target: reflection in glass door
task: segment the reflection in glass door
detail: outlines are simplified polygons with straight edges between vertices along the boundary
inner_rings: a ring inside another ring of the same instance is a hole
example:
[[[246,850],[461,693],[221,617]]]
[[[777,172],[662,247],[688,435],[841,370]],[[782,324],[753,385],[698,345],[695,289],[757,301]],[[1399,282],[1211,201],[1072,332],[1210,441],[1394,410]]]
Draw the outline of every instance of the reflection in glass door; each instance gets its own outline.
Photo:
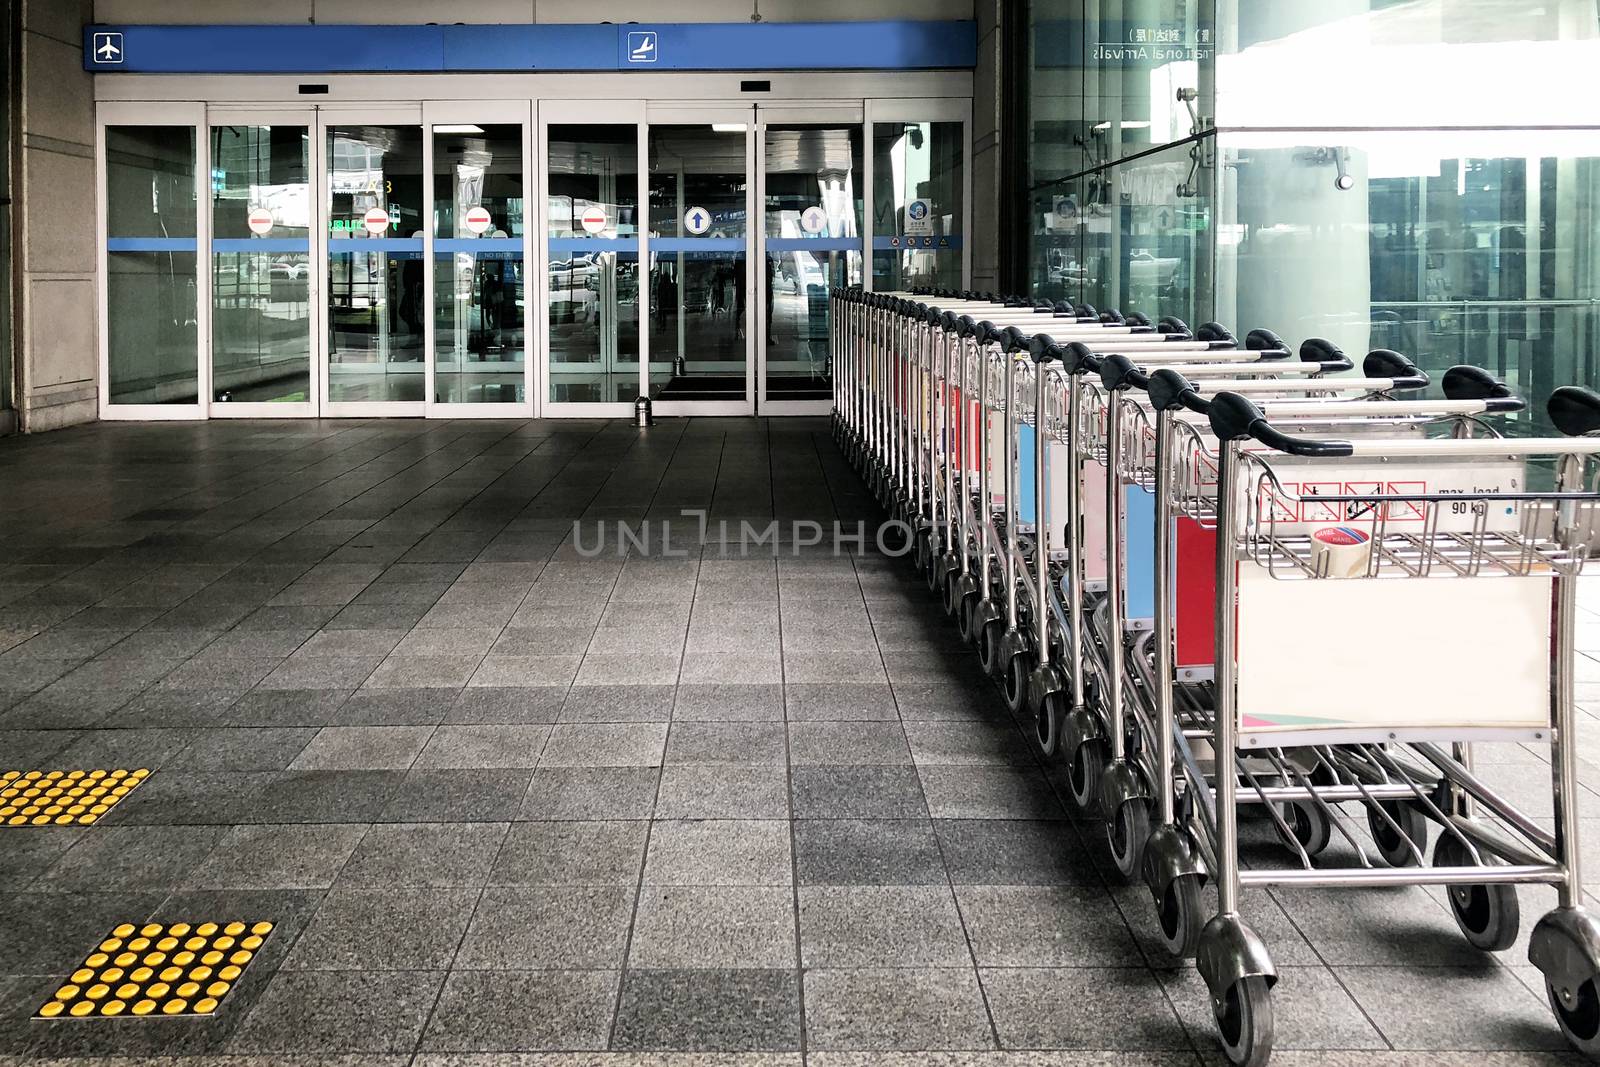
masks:
[[[523,122],[469,122],[435,122],[429,127],[432,139],[433,304],[432,309],[433,349],[432,404],[474,406],[461,413],[487,412],[486,405],[526,405],[525,211],[524,130]]]
[[[212,312],[211,317],[211,414],[253,416],[315,413],[316,396],[312,386],[312,223],[310,115],[252,113],[234,121],[213,112],[210,123]]]
[[[664,124],[653,113],[649,134],[649,394],[663,413],[748,413],[753,411],[750,355],[755,329],[750,320],[749,250],[751,110],[729,112],[729,121]]]
[[[419,115],[409,121],[386,115],[362,123],[361,117],[325,114],[323,145],[327,180],[325,341],[329,414],[422,414],[425,395],[425,304],[423,248],[423,138]]]
[[[962,288],[965,273],[963,242],[966,189],[966,124],[959,119],[937,121],[919,116],[901,120],[880,110],[872,115],[873,235],[872,288],[877,291],[898,291],[924,287]]]
[[[760,411],[775,414],[826,409],[831,401],[831,368],[828,362],[828,292],[831,287],[860,283],[862,271],[862,132],[860,122],[833,126],[769,123],[763,127],[763,273],[764,341],[760,346]]]
[[[626,103],[543,103],[543,161],[547,180],[544,239],[546,306],[543,312],[548,351],[546,401],[558,411],[569,404],[573,413],[620,412],[616,405],[631,405],[641,393],[640,373],[639,172],[639,108]]]

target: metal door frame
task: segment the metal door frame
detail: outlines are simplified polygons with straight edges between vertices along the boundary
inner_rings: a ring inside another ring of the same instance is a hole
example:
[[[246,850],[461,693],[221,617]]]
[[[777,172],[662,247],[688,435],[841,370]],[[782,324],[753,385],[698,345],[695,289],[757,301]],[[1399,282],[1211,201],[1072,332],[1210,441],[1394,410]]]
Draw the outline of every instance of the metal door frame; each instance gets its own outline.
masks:
[[[318,266],[317,235],[326,228],[326,204],[319,203],[316,195],[322,162],[322,139],[318,135],[317,109],[309,106],[301,108],[254,108],[223,105],[206,107],[203,154],[200,170],[203,175],[211,175],[210,134],[212,126],[226,124],[223,120],[236,117],[241,124],[261,126],[305,126],[309,143],[307,177],[309,210],[307,263],[308,283],[307,363],[308,367],[307,400],[301,403],[216,401],[212,384],[214,334],[210,325],[215,300],[212,226],[214,201],[207,181],[204,208],[205,223],[204,266],[207,332],[200,340],[201,359],[207,370],[207,389],[203,403],[210,418],[318,417],[325,397],[317,341],[324,328],[325,309],[321,297],[325,265]]]
[[[331,396],[331,326],[328,309],[333,289],[326,281],[331,267],[329,224],[331,216],[331,161],[326,146],[329,127],[357,124],[377,126],[415,126],[421,131],[423,127],[423,108],[420,102],[376,107],[318,108],[316,133],[319,161],[316,196],[320,199],[321,224],[313,242],[313,259],[322,275],[324,293],[319,308],[321,316],[317,345],[317,356],[322,376],[322,389],[319,397],[321,414],[328,417],[416,417],[425,415],[426,399],[415,401],[332,401]],[[423,133],[423,219],[431,215],[431,204],[428,200],[427,152],[429,138]],[[425,391],[430,377],[428,344],[430,335],[425,323],[423,371]],[[427,267],[427,232],[431,227],[424,224],[424,272]],[[424,298],[431,307],[432,292],[424,292]]]
[[[534,183],[531,150],[533,119],[532,102],[527,100],[487,101],[477,102],[453,101],[425,101],[422,106],[424,187],[424,267],[425,313],[424,317],[425,359],[424,415],[431,418],[532,418],[535,412],[533,363],[537,362],[539,347],[531,322],[538,292],[533,277],[532,237],[535,220],[532,201],[539,195]],[[434,125],[463,123],[518,124],[521,130],[523,210],[523,402],[440,402],[436,385],[438,344],[435,319],[436,310],[437,226],[434,147]]]
[[[756,411],[756,340],[759,330],[750,321],[757,309],[755,301],[755,251],[759,202],[756,197],[756,178],[753,173],[756,163],[757,119],[754,103],[739,106],[721,102],[701,103],[674,101],[666,105],[646,104],[647,127],[643,128],[647,153],[649,127],[710,125],[714,123],[739,123],[744,126],[745,140],[745,305],[746,311],[745,342],[745,391],[740,401],[662,401],[654,404],[655,414],[667,416],[732,415],[754,415]],[[649,156],[641,156],[641,179],[646,189],[640,206],[644,214],[645,247],[641,262],[641,278],[647,270],[653,237],[648,231],[648,186]],[[648,395],[649,377],[648,329],[646,323],[641,321],[641,395]]]

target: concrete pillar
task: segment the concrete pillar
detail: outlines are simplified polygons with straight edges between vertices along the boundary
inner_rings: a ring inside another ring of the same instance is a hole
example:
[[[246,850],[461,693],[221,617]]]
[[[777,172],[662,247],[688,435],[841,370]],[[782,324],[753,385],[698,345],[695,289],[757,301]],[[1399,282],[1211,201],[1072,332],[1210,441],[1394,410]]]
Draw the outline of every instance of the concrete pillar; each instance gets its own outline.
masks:
[[[968,162],[972,175],[971,228],[964,238],[972,244],[971,286],[977,291],[991,291],[1000,289],[999,205],[1001,157],[1000,144],[1002,91],[1001,78],[1001,57],[1002,45],[1000,0],[977,0],[975,11],[979,41],[977,66],[974,72],[974,88],[972,137],[973,155]]]
[[[16,232],[16,359],[19,382],[17,408],[22,430],[36,432],[93,420],[97,415],[97,334],[94,115],[91,78],[82,68],[81,28],[91,20],[90,0],[22,0],[21,104],[16,141],[16,194],[13,207]]]

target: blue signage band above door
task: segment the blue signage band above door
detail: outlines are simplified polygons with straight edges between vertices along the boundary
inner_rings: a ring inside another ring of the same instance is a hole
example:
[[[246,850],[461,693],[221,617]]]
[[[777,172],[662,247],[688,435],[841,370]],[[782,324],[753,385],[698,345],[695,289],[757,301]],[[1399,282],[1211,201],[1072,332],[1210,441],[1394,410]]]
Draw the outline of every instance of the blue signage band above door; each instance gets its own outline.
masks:
[[[974,21],[884,20],[860,22],[445,25],[91,25],[84,28],[84,69],[97,73],[303,73],[606,71],[631,70],[724,71],[971,69],[978,55]]]

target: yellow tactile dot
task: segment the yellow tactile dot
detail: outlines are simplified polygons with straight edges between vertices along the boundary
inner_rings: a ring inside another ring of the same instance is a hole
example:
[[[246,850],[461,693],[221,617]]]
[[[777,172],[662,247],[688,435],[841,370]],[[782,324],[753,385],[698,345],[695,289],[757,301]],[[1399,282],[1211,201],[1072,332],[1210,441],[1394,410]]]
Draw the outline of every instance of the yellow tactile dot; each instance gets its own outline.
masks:
[[[158,1005],[156,1001],[149,999],[143,999],[134,1004],[132,1008],[132,1013],[139,1016],[147,1015],[156,1009]]]
[[[258,948],[263,942],[263,938],[259,935],[251,935],[244,938],[240,943],[241,948],[253,951]]]
[[[112,936],[125,938],[134,933],[136,928],[133,924],[125,923],[117,926],[112,932]]]
[[[175,999],[167,1002],[162,1008],[163,1013],[169,1015],[174,1015],[179,1014],[186,1010],[188,1006],[187,1000],[182,999]]]
[[[102,999],[108,995],[110,991],[110,987],[102,983],[98,983],[85,990],[83,995],[90,1000],[97,1000]]]
[[[52,821],[51,816],[42,814],[34,817],[31,821],[32,824],[38,826],[47,825]]]
[[[77,984],[81,984],[88,981],[94,977],[95,971],[89,968],[81,968],[73,973],[70,977],[71,982]]]
[[[195,953],[191,951],[182,951],[175,954],[172,958],[172,962],[177,965],[186,966],[193,962],[196,957]]]
[[[189,978],[194,981],[204,981],[212,976],[213,971],[211,967],[202,965],[194,968],[189,972]]]
[[[127,946],[129,950],[136,952],[143,951],[151,945],[151,939],[147,936],[140,936],[128,941]]]
[[[209,1014],[216,1010],[219,1001],[215,998],[207,997],[196,1002],[193,1007],[194,1014]]]
[[[40,1009],[38,1014],[42,1017],[47,1018],[52,1018],[60,1015],[65,1009],[65,1004],[59,1001],[54,1001],[44,1004]]]
[[[187,935],[192,928],[190,924],[185,922],[173,923],[166,931],[171,936],[180,938]]]
[[[188,938],[183,944],[185,949],[190,950],[197,950],[202,948],[207,944],[207,939],[201,935]]]
[[[250,961],[253,957],[253,953],[247,950],[238,950],[228,957],[230,963],[242,966]]]
[[[85,961],[85,966],[98,968],[103,965],[110,957],[106,954],[98,951],[88,956]]]
[[[107,983],[114,983],[119,981],[124,976],[125,972],[121,967],[112,967],[107,969],[100,974],[100,981]]]
[[[100,951],[109,953],[118,951],[125,944],[121,938],[112,937],[105,940],[99,946]]]
[[[140,966],[132,971],[128,976],[132,982],[142,983],[148,980],[154,973],[151,967],[145,966]]]
[[[193,997],[201,989],[197,982],[190,981],[182,984],[176,988],[175,992],[178,997],[187,999]]]
[[[36,780],[42,777],[42,772],[35,770],[31,770],[24,773],[22,777],[27,780]]]
[[[196,927],[194,932],[200,936],[208,938],[215,934],[219,928],[218,924],[214,922],[205,922]]]
[[[139,958],[138,954],[134,952],[122,952],[114,957],[113,961],[117,966],[126,967],[135,963]]]
[[[212,944],[213,948],[219,950],[226,950],[234,947],[237,942],[235,937],[225,935],[215,938]]]
[[[80,991],[80,986],[73,984],[67,984],[58,989],[54,995],[57,1000],[65,1001],[70,1000],[76,997]]]
[[[230,936],[237,936],[246,930],[245,924],[241,922],[235,921],[227,924],[223,929],[223,933]]]
[[[78,817],[78,823],[86,825],[91,824],[97,821],[98,816],[94,814],[85,814]]]
[[[156,951],[145,955],[143,962],[150,967],[159,966],[168,959],[166,952]]]
[[[15,826],[25,825],[28,821],[26,817],[21,815],[16,815],[7,820],[8,825]]]
[[[114,999],[107,1001],[101,1005],[100,1014],[104,1016],[114,1016],[119,1014],[125,1009],[126,1005],[124,1000]]]
[[[222,968],[218,973],[218,977],[223,980],[232,981],[236,979],[242,971],[242,967],[231,965]]]
[[[261,921],[254,924],[250,927],[250,932],[254,934],[263,935],[267,934],[274,928],[274,924],[269,921]]]
[[[214,965],[220,962],[224,959],[224,954],[219,951],[212,950],[205,953],[201,958],[203,964],[210,965]]]
[[[137,996],[140,991],[141,987],[138,983],[130,982],[122,985],[115,990],[115,996],[120,999],[126,1000]]]
[[[155,942],[157,949],[164,951],[170,951],[178,946],[180,940],[176,937],[166,936]]]
[[[208,997],[219,998],[225,994],[231,987],[229,983],[224,981],[216,981],[207,986],[205,991]]]
[[[170,985],[165,982],[156,982],[147,987],[145,991],[147,996],[153,998],[158,998],[165,997],[170,991]]]
[[[164,982],[172,982],[183,976],[183,968],[176,966],[170,966],[161,971],[159,975],[160,980]]]
[[[73,1004],[69,1010],[70,1014],[76,1017],[81,1017],[90,1014],[95,1010],[95,1006],[94,1002],[87,1000],[82,1000]]]
[[[56,825],[70,825],[73,821],[73,815],[70,813],[58,815],[55,820]]]

